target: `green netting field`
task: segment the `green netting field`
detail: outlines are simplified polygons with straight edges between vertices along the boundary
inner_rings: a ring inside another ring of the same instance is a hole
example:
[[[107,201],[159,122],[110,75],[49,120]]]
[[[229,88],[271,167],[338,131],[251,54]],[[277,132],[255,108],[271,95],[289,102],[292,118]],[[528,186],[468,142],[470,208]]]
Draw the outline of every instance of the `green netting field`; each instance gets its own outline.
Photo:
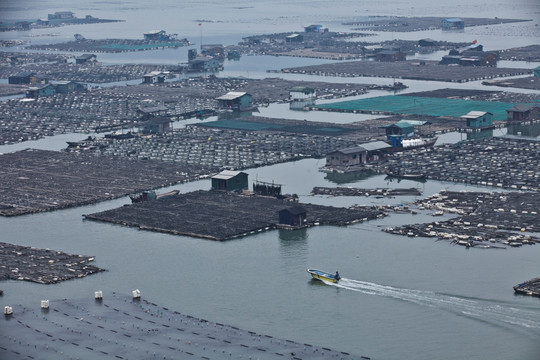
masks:
[[[494,120],[503,120],[507,118],[507,110],[511,108],[516,104],[510,103],[496,102],[441,98],[405,96],[383,96],[377,97],[347,101],[315,106],[316,108],[341,110],[346,111],[378,111],[396,114],[427,115],[432,116],[440,116],[459,117],[466,114],[471,111],[483,111],[492,113]]]

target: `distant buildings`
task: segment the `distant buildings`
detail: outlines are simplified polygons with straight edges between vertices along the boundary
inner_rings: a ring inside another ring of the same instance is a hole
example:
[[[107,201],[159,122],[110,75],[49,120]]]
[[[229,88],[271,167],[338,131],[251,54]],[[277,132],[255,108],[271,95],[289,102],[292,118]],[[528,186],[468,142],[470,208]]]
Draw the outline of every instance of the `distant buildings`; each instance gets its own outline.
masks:
[[[191,71],[198,72],[217,71],[222,67],[219,61],[209,56],[198,56],[193,60],[189,63]]]
[[[436,45],[436,41],[432,39],[427,38],[425,39],[421,39],[418,41],[418,45],[422,47],[429,47],[434,46]]]
[[[461,116],[461,118],[466,120],[467,127],[474,129],[485,129],[493,127],[493,114],[489,112],[477,111],[471,111],[465,115]]]
[[[153,71],[144,75],[143,76],[143,83],[146,84],[151,84],[164,83],[167,76],[167,72],[157,71]]]
[[[76,64],[79,64],[92,63],[97,61],[97,56],[94,54],[83,54],[75,58]]]
[[[375,57],[377,61],[387,62],[404,61],[406,60],[406,54],[396,49],[383,49],[377,52],[376,51]]]
[[[48,81],[45,79],[32,72],[21,72],[17,74],[12,76],[8,76],[8,84],[29,85],[42,84],[46,84]]]
[[[62,94],[77,92],[82,92],[87,90],[86,84],[79,83],[72,81],[59,81],[53,83],[47,84],[43,84],[34,87],[30,87],[26,92],[26,98],[36,99],[40,97],[51,96],[57,94],[57,93]]]
[[[248,189],[248,174],[243,172],[239,171],[224,170],[211,178],[212,190],[240,191],[241,190]]]
[[[26,92],[26,98],[29,98],[36,99],[40,97],[49,96],[53,95],[57,93],[56,88],[51,84],[46,84],[41,86],[33,87],[29,88]]]
[[[74,19],[74,13],[69,11],[65,11],[61,12],[56,12],[53,14],[48,14],[48,20],[53,20],[70,19]]]
[[[341,149],[331,152],[326,155],[326,167],[330,168],[335,167],[347,167],[356,166],[376,161],[383,157],[389,150],[392,146],[386,142],[380,141],[376,141],[374,142],[366,143],[353,147]]]
[[[511,108],[507,110],[507,121],[514,122],[520,122],[540,119],[539,115],[540,109],[539,105],[534,104],[517,104]]]
[[[144,40],[151,41],[162,41],[177,40],[176,38],[177,34],[167,34],[166,31],[162,30],[152,30],[148,32],[143,34]]]
[[[278,212],[279,220],[279,225],[284,225],[296,227],[300,227],[306,224],[307,218],[307,211],[303,207],[299,206],[293,206],[288,208],[283,209]]]
[[[472,66],[497,66],[498,57],[496,53],[483,51],[483,46],[475,42],[472,44],[463,48],[450,50],[449,54],[443,57],[439,63],[439,65],[449,65]]]
[[[166,34],[167,33],[163,30],[153,30],[143,34],[144,40],[161,40]]]
[[[306,33],[311,32],[321,33],[330,31],[329,30],[329,29],[321,25],[310,25],[306,27],[305,26],[304,30]]]
[[[87,88],[84,84],[72,81],[58,81],[53,84],[56,90],[56,93],[69,93],[85,91],[87,90]]]
[[[300,34],[295,34],[297,33],[286,36],[286,37],[285,41],[288,43],[298,42],[302,42],[304,39],[302,35]]]
[[[253,108],[252,101],[252,96],[245,92],[228,92],[228,93],[217,98],[219,105],[218,103],[220,109],[224,109],[236,111],[245,111],[249,110]]]
[[[464,22],[462,19],[458,18],[446,18],[441,21],[441,24],[442,30],[448,31],[449,30],[463,30],[465,26]]]
[[[140,119],[143,120],[148,120],[155,117],[159,117],[167,115],[168,109],[166,106],[162,105],[157,105],[159,106],[146,107],[142,107],[137,110],[137,114],[138,114]]]
[[[312,88],[308,87],[301,86],[297,86],[292,88],[289,90],[289,96],[290,100],[295,101],[301,101],[313,99],[316,97],[316,90]]]

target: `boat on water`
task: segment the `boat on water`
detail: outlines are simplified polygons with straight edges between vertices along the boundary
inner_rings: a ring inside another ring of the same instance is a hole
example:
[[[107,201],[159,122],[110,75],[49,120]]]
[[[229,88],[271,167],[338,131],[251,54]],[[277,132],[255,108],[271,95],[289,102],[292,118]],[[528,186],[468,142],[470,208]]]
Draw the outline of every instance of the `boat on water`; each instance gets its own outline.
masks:
[[[314,269],[307,269],[307,272],[310,273],[313,278],[316,279],[323,281],[333,282],[334,283],[338,283],[341,278],[341,277],[337,271],[336,272],[335,274],[328,273],[320,270]]]
[[[422,148],[430,148],[434,146],[438,139],[438,136],[430,137],[413,137],[407,138],[400,135],[391,135],[387,137],[387,143],[392,145],[392,151],[397,152],[412,150]]]

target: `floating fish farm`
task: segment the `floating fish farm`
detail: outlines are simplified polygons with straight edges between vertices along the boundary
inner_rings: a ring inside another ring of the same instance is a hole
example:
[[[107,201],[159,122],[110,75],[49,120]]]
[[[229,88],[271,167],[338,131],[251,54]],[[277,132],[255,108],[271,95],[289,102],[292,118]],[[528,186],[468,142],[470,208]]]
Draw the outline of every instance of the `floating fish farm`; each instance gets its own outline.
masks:
[[[82,154],[28,149],[23,151],[0,155],[0,168],[10,170],[0,172],[1,193],[0,208],[0,216],[11,216],[48,211],[88,204],[129,195],[133,193],[197,179],[213,171],[195,164],[185,164],[181,166],[175,166],[162,162],[154,162],[107,157],[98,157],[87,154]]]
[[[13,280],[28,281],[43,284],[50,284],[72,279],[77,278],[81,278],[104,270],[89,264],[95,259],[92,257],[65,253],[60,251],[49,250],[11,244],[0,242],[0,280]]]
[[[540,206],[540,194],[523,192],[498,192],[494,193],[472,192],[460,192],[444,191],[426,199],[418,200],[415,204],[419,210],[429,210],[438,215],[445,213],[456,214],[456,217],[445,221],[439,221],[426,224],[416,224],[393,227],[384,229],[385,232],[414,237],[418,236],[436,238],[469,248],[473,247],[482,248],[496,248],[519,247],[526,245],[533,245],[540,242],[540,238],[531,234],[540,232],[540,217],[538,213]]]
[[[220,241],[246,236],[269,230],[276,229],[279,224],[279,211],[296,206],[302,207],[306,213],[306,219],[302,226],[327,225],[336,225],[341,226],[383,217],[384,213],[376,208],[368,207],[343,208],[303,203],[295,203],[271,197],[252,195],[245,195],[222,191],[197,191],[189,193],[169,196],[159,200],[142,202],[107,211],[92,214],[84,215],[86,219],[114,223],[146,230],[201,238]]]
[[[540,142],[523,139],[494,137],[438,146],[428,149],[395,153],[376,166],[382,172],[389,167],[407,173],[407,172],[423,174],[429,179],[459,183],[467,183],[516,190],[540,192]]]

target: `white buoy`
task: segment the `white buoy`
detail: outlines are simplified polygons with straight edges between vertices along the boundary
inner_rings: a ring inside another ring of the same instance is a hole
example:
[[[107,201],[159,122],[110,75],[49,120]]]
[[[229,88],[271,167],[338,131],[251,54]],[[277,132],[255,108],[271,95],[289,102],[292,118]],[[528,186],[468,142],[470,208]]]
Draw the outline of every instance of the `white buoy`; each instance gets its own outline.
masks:
[[[41,300],[41,308],[44,309],[48,309],[49,307],[49,300]]]
[[[94,296],[95,294],[95,299],[98,300],[102,300],[103,297],[102,292],[103,291],[95,291]]]
[[[140,299],[141,295],[141,293],[139,289],[135,289],[137,290],[133,290],[132,293],[133,299]]]
[[[4,310],[4,314],[7,315],[11,315],[13,314],[13,310],[11,306],[5,306]]]

